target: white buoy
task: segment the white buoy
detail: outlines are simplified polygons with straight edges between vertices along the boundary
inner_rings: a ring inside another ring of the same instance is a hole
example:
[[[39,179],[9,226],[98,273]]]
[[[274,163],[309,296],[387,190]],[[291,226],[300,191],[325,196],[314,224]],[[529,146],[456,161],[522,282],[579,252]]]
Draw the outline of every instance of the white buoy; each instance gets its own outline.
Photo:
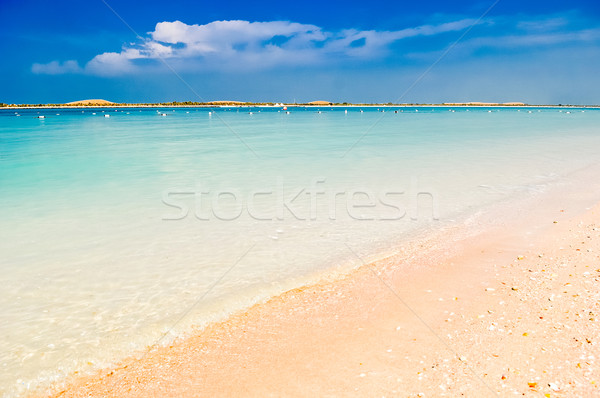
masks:
[[[167,116],[166,113],[162,113],[161,116],[166,117]]]
[[[348,112],[347,108],[345,111],[346,115]]]
[[[43,119],[46,117],[42,115],[37,117],[39,119]]]
[[[92,112],[92,115],[96,115],[95,111],[93,114]]]
[[[110,115],[109,114],[105,114],[104,117],[106,118],[110,118]]]

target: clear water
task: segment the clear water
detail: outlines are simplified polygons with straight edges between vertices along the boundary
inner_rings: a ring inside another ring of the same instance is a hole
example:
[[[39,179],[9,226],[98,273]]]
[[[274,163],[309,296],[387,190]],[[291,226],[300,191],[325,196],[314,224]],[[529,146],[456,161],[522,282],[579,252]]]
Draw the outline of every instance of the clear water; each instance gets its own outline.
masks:
[[[600,109],[441,108],[324,108],[319,109],[289,108],[289,115],[280,108],[219,108],[214,110],[191,108],[98,109],[0,110],[0,287],[0,392],[11,397],[75,371],[91,371],[159,341],[163,341],[318,277],[360,265],[346,243],[368,261],[420,231],[444,226],[497,202],[535,194],[563,181],[571,172],[600,163]]]

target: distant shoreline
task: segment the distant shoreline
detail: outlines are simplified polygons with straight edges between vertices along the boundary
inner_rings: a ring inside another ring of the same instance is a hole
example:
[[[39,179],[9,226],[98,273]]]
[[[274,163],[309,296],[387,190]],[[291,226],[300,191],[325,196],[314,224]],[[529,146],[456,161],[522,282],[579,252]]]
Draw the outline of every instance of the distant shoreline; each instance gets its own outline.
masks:
[[[0,110],[3,109],[75,109],[98,108],[238,108],[257,107],[272,108],[293,107],[321,108],[326,107],[335,108],[362,107],[366,108],[379,107],[407,108],[414,107],[449,107],[472,108],[594,108],[592,109],[600,108],[600,105],[585,105],[543,104],[539,105],[527,104],[522,104],[454,103],[428,104],[391,104],[387,103],[375,104],[348,104],[333,103],[328,105],[304,104],[286,104],[278,105],[267,103],[233,103],[229,104],[225,103],[216,104],[204,103],[194,104],[168,103],[134,104],[123,103],[121,104],[113,103],[111,104],[69,105],[65,104],[25,105],[14,105],[0,106]]]

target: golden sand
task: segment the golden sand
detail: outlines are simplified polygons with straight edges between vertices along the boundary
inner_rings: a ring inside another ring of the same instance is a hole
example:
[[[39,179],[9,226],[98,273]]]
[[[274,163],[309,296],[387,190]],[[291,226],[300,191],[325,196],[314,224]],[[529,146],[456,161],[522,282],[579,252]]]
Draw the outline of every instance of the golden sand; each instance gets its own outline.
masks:
[[[237,101],[223,100],[219,100],[217,101],[213,101],[207,102],[207,104],[226,105],[236,105],[243,104],[246,102]]]
[[[86,105],[100,105],[98,106],[106,105],[110,105],[115,103],[101,99],[89,99],[87,100],[83,100],[66,103],[65,105],[77,106]]]

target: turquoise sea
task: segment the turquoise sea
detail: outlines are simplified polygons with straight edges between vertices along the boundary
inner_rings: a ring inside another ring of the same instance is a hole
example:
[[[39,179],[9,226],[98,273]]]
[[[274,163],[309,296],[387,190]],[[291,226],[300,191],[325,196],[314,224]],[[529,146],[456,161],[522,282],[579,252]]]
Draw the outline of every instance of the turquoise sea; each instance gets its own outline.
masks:
[[[493,205],[543,194],[556,185],[571,183],[579,171],[600,167],[600,110],[588,108],[340,107],[307,108],[290,106],[286,111],[280,107],[167,108],[0,109],[0,221],[0,395],[19,396],[36,387],[59,380],[74,371],[91,372],[156,343],[162,343],[294,287],[345,272],[384,255],[411,237],[458,223]]]

